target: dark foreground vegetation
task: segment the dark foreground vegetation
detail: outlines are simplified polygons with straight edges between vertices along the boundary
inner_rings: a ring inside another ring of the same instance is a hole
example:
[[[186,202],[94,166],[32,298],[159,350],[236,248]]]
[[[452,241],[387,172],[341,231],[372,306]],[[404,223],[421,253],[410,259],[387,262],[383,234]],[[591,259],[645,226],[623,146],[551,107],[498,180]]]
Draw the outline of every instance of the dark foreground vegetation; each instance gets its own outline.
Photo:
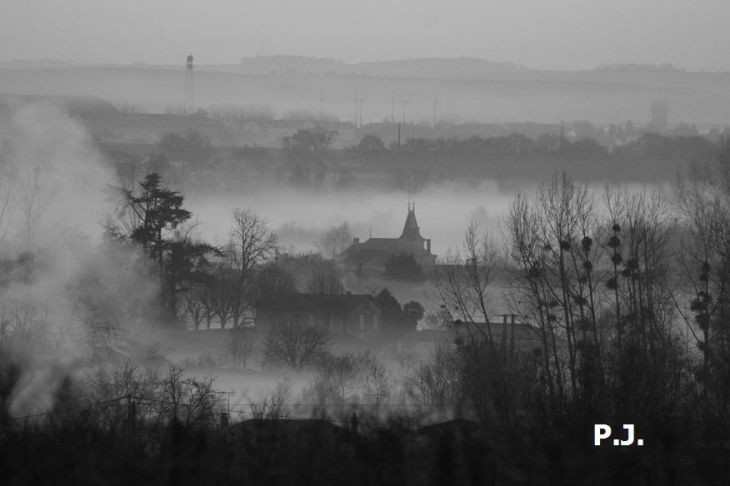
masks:
[[[0,481],[5,485],[47,484],[68,485],[99,484],[120,485],[137,484],[158,485],[229,484],[275,485],[307,484],[400,485],[482,484],[487,485],[537,484],[725,484],[728,477],[726,438],[711,438],[682,422],[667,420],[651,429],[638,425],[648,445],[642,448],[592,447],[590,438],[574,424],[541,430],[516,426],[510,433],[495,433],[475,424],[457,421],[416,429],[408,422],[395,419],[378,427],[363,426],[358,434],[323,420],[253,420],[223,428],[218,424],[189,426],[174,420],[163,425],[118,423],[103,426],[89,410],[50,419],[42,424],[20,423],[3,424]]]

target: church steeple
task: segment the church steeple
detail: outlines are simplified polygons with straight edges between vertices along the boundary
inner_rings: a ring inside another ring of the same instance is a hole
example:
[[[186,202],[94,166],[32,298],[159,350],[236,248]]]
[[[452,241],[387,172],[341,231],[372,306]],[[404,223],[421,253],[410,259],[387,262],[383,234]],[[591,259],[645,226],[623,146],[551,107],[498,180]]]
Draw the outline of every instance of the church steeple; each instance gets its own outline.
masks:
[[[406,221],[400,239],[422,240],[423,238],[420,233],[415,214],[415,203],[408,203],[408,213]]]

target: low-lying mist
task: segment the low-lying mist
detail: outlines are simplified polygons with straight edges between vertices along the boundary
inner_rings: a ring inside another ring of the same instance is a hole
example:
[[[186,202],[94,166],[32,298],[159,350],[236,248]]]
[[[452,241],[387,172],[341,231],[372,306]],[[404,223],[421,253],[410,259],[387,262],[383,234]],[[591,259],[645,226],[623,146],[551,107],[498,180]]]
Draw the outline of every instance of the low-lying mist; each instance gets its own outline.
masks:
[[[268,220],[272,228],[301,228],[301,237],[281,240],[283,246],[294,245],[297,251],[316,250],[316,235],[332,227],[347,223],[353,235],[363,241],[369,237],[396,238],[401,234],[406,219],[408,202],[415,201],[417,219],[423,237],[432,239],[432,253],[443,254],[450,248],[458,247],[470,222],[474,220],[486,229],[495,231],[515,194],[503,191],[495,181],[484,181],[473,187],[455,183],[428,186],[413,197],[402,191],[373,190],[369,191],[354,190],[350,192],[339,191],[315,192],[280,186],[271,186],[237,195],[214,196],[195,195],[187,198],[187,205],[200,222],[200,231],[216,245],[226,241],[231,222],[231,214],[235,208],[248,208]]]
[[[18,108],[1,142],[0,215],[0,256],[3,269],[0,285],[0,318],[3,324],[0,340],[7,358],[16,362],[19,375],[13,380],[2,405],[12,417],[47,412],[57,405],[58,397],[81,375],[95,349],[122,335],[128,341],[149,342],[154,338],[145,329],[154,328],[141,311],[158,290],[146,273],[137,271],[142,254],[121,251],[103,238],[103,221],[113,211],[103,188],[117,183],[112,167],[103,160],[83,127],[57,108],[41,104]],[[517,180],[508,186],[493,179],[468,183],[446,182],[430,183],[413,195],[400,190],[370,189],[316,191],[269,184],[235,194],[185,194],[185,205],[198,223],[197,232],[207,243],[221,247],[228,242],[234,208],[246,209],[267,220],[273,230],[281,229],[279,245],[299,251],[320,250],[317,239],[328,230],[346,223],[354,237],[364,241],[369,237],[396,238],[401,235],[409,202],[414,202],[421,235],[432,240],[432,252],[441,256],[461,247],[465,230],[473,221],[496,236],[516,193],[534,191],[534,184]],[[243,404],[243,382],[247,382],[253,396],[276,383],[226,372],[221,377],[221,385],[227,389],[239,388],[231,403]],[[412,299],[424,302],[422,288],[413,287],[394,291],[401,302]],[[369,292],[368,288],[350,288],[356,293]],[[599,194],[603,188],[595,185],[590,188]],[[225,354],[225,343],[216,350]]]
[[[281,230],[279,241],[283,248],[293,246],[295,251],[318,251],[317,238],[328,229],[347,223],[354,238],[364,241],[370,238],[396,238],[400,236],[407,216],[407,203],[415,202],[415,209],[421,235],[432,240],[432,253],[443,257],[448,251],[461,248],[465,231],[471,222],[478,223],[480,230],[499,235],[501,224],[515,196],[520,192],[530,195],[537,187],[536,183],[514,180],[507,186],[501,181],[487,179],[470,183],[450,182],[431,183],[414,195],[397,189],[389,190],[373,188],[348,191],[322,191],[304,190],[282,185],[266,185],[254,190],[247,189],[239,195],[196,194],[186,198],[186,204],[198,220],[200,233],[212,243],[220,245],[227,240],[234,208],[250,209],[268,221],[272,228]],[[622,184],[621,188],[633,192],[656,189],[666,189],[665,185]],[[605,185],[593,183],[588,188],[600,199],[605,192]]]

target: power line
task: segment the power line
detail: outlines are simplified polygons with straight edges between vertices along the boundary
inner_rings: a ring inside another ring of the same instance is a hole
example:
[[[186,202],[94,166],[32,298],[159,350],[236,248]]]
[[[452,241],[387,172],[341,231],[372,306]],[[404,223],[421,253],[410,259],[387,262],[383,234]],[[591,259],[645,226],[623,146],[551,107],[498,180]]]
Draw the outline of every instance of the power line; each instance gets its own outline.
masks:
[[[87,409],[106,404],[117,402],[124,399],[128,399],[126,395],[118,398],[102,401],[100,401],[84,405],[57,410],[41,413],[22,416],[18,417],[13,417],[9,419],[14,421],[38,417],[69,412],[79,410]]]

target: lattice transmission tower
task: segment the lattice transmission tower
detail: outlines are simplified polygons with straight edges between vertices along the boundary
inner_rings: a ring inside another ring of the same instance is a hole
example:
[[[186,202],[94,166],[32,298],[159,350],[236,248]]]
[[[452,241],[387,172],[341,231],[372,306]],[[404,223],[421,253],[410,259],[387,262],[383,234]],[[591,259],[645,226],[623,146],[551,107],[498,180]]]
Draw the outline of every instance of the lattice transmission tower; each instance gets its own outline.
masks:
[[[195,98],[194,87],[193,64],[193,54],[188,54],[187,59],[185,77],[184,107],[184,114],[189,115],[195,113]]]

